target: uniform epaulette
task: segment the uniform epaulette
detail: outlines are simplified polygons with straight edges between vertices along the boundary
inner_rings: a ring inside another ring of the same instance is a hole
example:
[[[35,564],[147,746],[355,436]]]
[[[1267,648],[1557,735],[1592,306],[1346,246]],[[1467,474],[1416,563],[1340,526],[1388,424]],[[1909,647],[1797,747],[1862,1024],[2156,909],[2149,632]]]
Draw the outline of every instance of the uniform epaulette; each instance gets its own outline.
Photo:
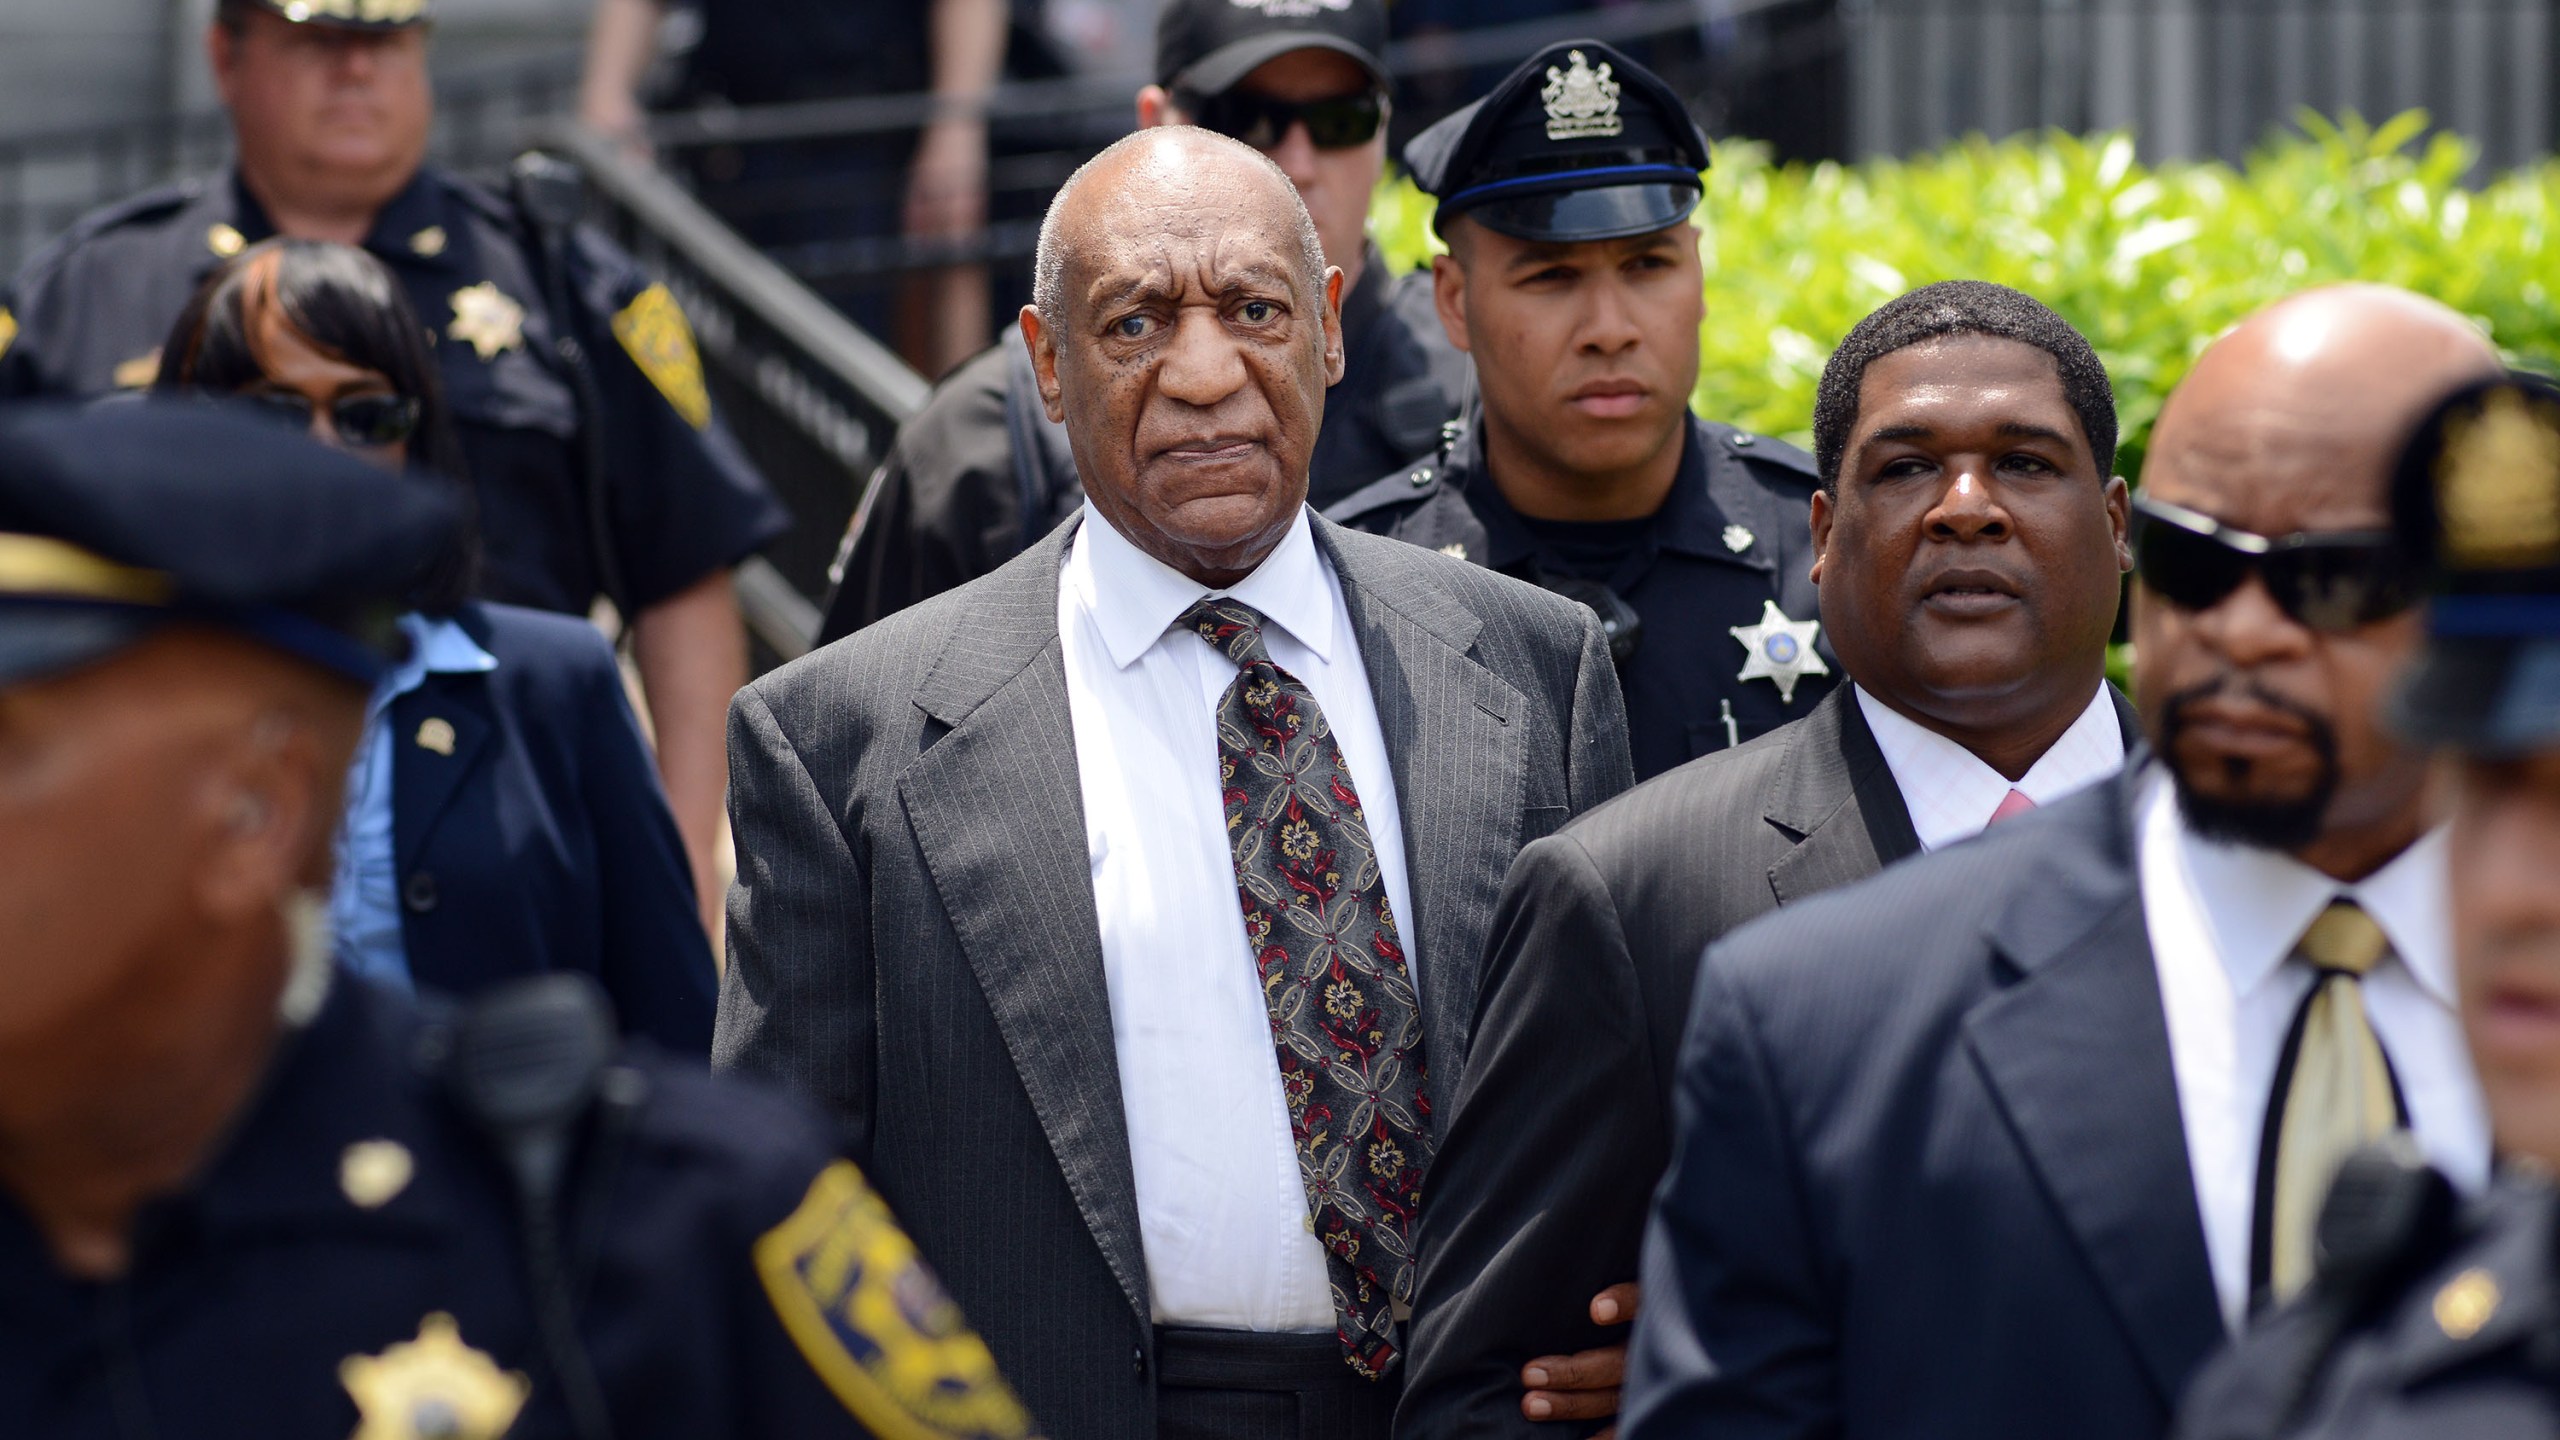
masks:
[[[1729,454],[1741,459],[1800,474],[1808,486],[1818,480],[1818,471],[1813,457],[1803,450],[1787,442],[1714,421],[1700,421],[1704,427]]]
[[[208,177],[195,177],[165,184],[122,199],[85,214],[31,257],[20,271],[20,281],[32,281],[57,267],[65,256],[99,236],[115,229],[167,220],[201,197],[209,181]]]
[[[1441,457],[1434,455],[1354,491],[1326,509],[1325,517],[1337,523],[1349,525],[1379,511],[1415,505],[1438,492],[1443,467]]]

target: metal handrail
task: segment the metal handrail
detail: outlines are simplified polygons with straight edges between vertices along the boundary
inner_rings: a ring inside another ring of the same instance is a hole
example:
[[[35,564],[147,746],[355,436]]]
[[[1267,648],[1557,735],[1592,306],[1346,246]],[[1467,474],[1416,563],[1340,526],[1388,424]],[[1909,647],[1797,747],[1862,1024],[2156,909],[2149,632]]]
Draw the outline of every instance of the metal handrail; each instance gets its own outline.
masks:
[[[816,499],[838,523],[849,514],[896,428],[924,405],[930,386],[897,356],[722,223],[666,174],[625,154],[615,143],[572,123],[547,126],[541,140],[584,170],[599,216],[676,295],[694,325],[706,360],[766,428],[748,426],[733,403],[731,420],[753,453],[759,438],[802,459],[791,471],[760,456],[770,478],[801,480],[803,508]],[[795,659],[809,650],[822,619],[808,587],[794,582],[773,560],[756,555],[737,570],[738,599],[752,635],[778,661]]]

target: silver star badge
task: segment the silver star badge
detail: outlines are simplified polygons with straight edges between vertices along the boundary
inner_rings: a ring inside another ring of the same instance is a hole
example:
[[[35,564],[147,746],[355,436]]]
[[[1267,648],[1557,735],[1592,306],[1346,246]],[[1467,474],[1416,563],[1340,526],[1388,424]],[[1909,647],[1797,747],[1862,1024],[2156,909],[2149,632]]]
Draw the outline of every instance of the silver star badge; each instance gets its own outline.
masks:
[[[1788,618],[1772,601],[1764,601],[1763,615],[1756,625],[1729,628],[1732,636],[1745,647],[1748,656],[1736,680],[1770,679],[1778,688],[1783,703],[1792,703],[1792,693],[1798,681],[1805,676],[1831,674],[1814,647],[1821,628],[1818,620],[1795,621]]]
[[[1747,528],[1737,523],[1728,525],[1722,533],[1722,540],[1730,552],[1739,554],[1749,549],[1755,542],[1756,536]]]

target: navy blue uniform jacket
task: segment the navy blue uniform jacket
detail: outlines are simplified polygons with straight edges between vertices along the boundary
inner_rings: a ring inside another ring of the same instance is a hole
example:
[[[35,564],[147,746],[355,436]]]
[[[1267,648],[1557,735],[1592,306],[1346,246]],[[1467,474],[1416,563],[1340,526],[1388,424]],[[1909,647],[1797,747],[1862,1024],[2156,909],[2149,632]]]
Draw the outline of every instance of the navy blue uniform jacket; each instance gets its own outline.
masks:
[[[503,1373],[527,1388],[512,1440],[566,1440],[575,1433],[533,1307],[515,1186],[488,1140],[434,1075],[435,1030],[403,996],[342,976],[309,1026],[284,1035],[268,1074],[198,1176],[140,1212],[127,1272],[106,1283],[65,1276],[15,1198],[0,1188],[0,1431],[16,1440],[339,1440],[432,1434],[439,1400],[470,1397]],[[606,1075],[618,1108],[593,1117],[564,1186],[563,1243],[576,1293],[576,1329],[618,1440],[851,1440],[855,1437],[1019,1437],[1019,1412],[913,1250],[840,1152],[831,1126],[799,1099],[659,1059],[633,1055]],[[432,1367],[410,1344],[448,1326],[477,1359]],[[368,1365],[421,1387],[401,1406],[359,1373]],[[822,1275],[809,1262],[831,1244],[865,1262]],[[1013,1417],[1013,1424],[936,1424],[933,1416]]]
[[[394,842],[406,953],[419,986],[465,996],[494,981],[555,969],[583,970],[599,979],[626,1030],[684,1055],[707,1057],[718,982],[682,846],[609,646],[586,621],[507,606],[469,604],[455,618],[499,663],[487,673],[436,674],[392,704]],[[451,754],[419,741],[433,718],[451,726]]]
[[[1674,1090],[1677,1140],[1643,1250],[1644,1299],[1630,1359],[1626,1438],[2070,1437],[2074,1440],[2158,1440],[2224,1327],[2213,1289],[2138,879],[2131,815],[2141,761],[2113,781],[1753,922],[1706,951]]]

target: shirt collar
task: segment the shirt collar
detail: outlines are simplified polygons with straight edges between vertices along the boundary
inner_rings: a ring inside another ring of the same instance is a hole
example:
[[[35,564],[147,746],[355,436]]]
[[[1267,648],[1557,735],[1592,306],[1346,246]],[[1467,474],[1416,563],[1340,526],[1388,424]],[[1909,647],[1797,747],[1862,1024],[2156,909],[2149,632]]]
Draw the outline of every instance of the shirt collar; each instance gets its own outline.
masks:
[[[2441,828],[2430,831],[2365,880],[2348,885],[2319,872],[2286,853],[2206,839],[2186,823],[2181,808],[2176,829],[2180,868],[2237,993],[2249,994],[2277,973],[2308,926],[2334,898],[2352,898],[2374,919],[2409,972],[2427,992],[2449,1008],[2455,1003],[2451,961],[2447,837]],[[2164,767],[2153,783],[2167,788],[2166,804],[2177,805],[2174,786]]]
[[[1094,617],[1114,665],[1125,670],[1165,636],[1184,611],[1206,595],[1221,594],[1252,607],[1324,661],[1330,661],[1336,620],[1334,591],[1303,505],[1278,546],[1241,583],[1217,592],[1157,561],[1123,536],[1087,502],[1069,563],[1080,569],[1079,594],[1084,607]]]
[[[2109,687],[2102,680],[2085,709],[2014,784],[1957,742],[1908,718],[1853,684],[1858,704],[1900,790],[1924,850],[1934,850],[1981,832],[2013,787],[2039,806],[2050,804],[2120,771],[2125,759],[2124,739]]]
[[[398,263],[440,263],[453,252],[450,242],[430,246],[432,253],[419,250],[418,237],[429,229],[451,229],[442,189],[423,164],[404,187],[377,211],[363,248]],[[272,221],[235,167],[227,185],[216,187],[217,204],[227,198],[223,211],[246,242],[254,244],[272,237],[276,232]],[[219,261],[208,251],[209,262]]]
[[[457,618],[430,616],[413,611],[400,617],[399,624],[409,643],[409,654],[377,683],[374,699],[376,709],[418,688],[429,674],[487,673],[498,668],[498,661],[470,635]]]

